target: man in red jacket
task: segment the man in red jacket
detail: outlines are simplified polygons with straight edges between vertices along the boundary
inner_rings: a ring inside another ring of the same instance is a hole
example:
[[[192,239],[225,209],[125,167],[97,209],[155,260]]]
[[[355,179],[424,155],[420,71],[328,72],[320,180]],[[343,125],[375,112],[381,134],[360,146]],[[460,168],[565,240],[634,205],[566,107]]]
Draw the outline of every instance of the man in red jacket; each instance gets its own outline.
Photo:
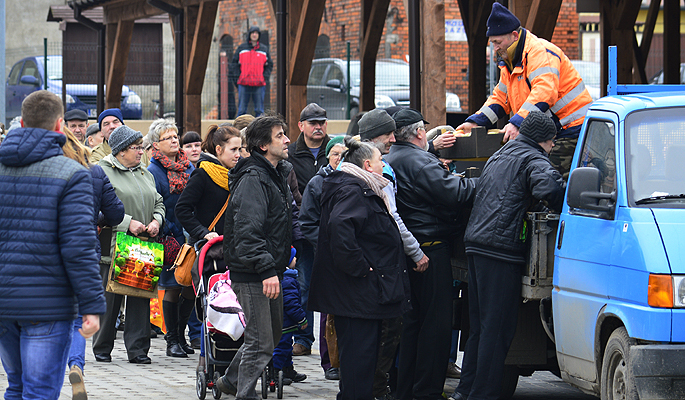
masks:
[[[237,77],[237,82],[239,102],[238,107],[238,116],[246,114],[248,105],[251,97],[253,101],[255,116],[259,116],[264,113],[264,104],[265,87],[271,73],[273,66],[267,45],[259,41],[261,34],[259,27],[254,26],[249,29],[246,42],[239,46],[235,53],[232,61],[233,77]]]

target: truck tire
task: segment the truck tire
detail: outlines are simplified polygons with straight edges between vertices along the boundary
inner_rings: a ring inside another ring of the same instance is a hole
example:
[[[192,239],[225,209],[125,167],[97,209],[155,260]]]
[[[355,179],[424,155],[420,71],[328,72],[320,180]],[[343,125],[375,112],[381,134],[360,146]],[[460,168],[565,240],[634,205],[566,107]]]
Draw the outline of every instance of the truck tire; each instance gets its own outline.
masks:
[[[502,380],[502,386],[499,398],[499,400],[508,400],[512,398],[515,392],[518,383],[519,375],[519,368],[515,365],[505,365],[504,372]]]
[[[635,344],[635,341],[629,337],[624,327],[619,327],[612,333],[607,342],[602,362],[601,379],[601,400],[608,400],[620,399],[631,400],[638,400],[638,395],[633,376],[630,355],[630,347]]]

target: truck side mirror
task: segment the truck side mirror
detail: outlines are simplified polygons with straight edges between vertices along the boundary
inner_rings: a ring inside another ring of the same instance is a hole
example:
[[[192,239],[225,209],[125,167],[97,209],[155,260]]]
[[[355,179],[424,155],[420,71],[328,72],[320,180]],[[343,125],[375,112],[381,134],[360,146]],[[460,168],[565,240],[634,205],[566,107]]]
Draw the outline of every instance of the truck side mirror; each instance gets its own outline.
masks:
[[[21,77],[20,82],[23,84],[31,85],[35,86],[39,86],[40,83],[38,79],[35,77],[31,75],[25,75]]]
[[[599,169],[591,167],[579,167],[572,172],[569,179],[567,195],[567,204],[572,208],[599,211],[607,213],[613,213],[615,207],[616,193],[602,193],[600,189],[602,177]],[[600,200],[609,200],[611,204],[608,205],[600,204]]]
[[[326,86],[331,88],[333,89],[342,90],[343,88],[343,86],[340,80],[338,79],[331,79],[326,82]]]

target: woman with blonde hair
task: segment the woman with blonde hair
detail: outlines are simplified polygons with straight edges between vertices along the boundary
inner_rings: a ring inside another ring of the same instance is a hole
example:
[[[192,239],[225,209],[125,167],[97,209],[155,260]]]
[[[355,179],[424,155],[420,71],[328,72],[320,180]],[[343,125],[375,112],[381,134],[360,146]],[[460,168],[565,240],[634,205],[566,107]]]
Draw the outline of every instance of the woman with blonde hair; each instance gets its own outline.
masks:
[[[69,129],[64,127],[64,133],[67,139],[66,143],[62,147],[64,156],[71,158],[90,170],[93,180],[93,198],[94,202],[93,221],[97,228],[104,226],[114,226],[120,223],[124,217],[124,206],[118,198],[107,176],[101,166],[89,164],[90,149],[81,144]],[[74,321],[73,325],[72,338],[67,364],[69,368],[69,379],[72,384],[73,398],[86,399],[86,393],[83,381],[83,372],[85,364],[85,338],[78,332],[82,325],[82,318],[80,314]],[[102,252],[99,239],[96,243],[96,252],[99,259]],[[100,212],[102,213],[101,222],[99,218]]]

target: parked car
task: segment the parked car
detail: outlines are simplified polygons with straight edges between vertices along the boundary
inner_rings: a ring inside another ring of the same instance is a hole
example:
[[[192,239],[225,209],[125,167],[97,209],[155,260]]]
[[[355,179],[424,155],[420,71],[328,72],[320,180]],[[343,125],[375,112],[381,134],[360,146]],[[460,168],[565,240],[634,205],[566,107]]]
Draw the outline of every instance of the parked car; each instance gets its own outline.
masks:
[[[596,62],[579,60],[570,60],[574,67],[579,73],[584,82],[586,88],[591,96],[593,101],[598,99],[601,97],[600,82],[601,68],[600,63]]]
[[[6,118],[9,122],[15,117],[21,115],[21,102],[32,92],[43,89],[45,80],[44,57],[38,56],[34,57],[27,57],[15,63],[11,69],[6,82]],[[91,117],[96,118],[97,114],[96,104],[97,84],[67,84],[66,103],[66,111],[74,109],[80,109],[84,111]],[[122,94],[120,106],[124,119],[142,119],[142,99],[125,85],[122,88]],[[47,76],[48,90],[62,97],[62,55],[55,56],[48,56],[47,65],[48,72]]]
[[[328,117],[332,119],[345,119],[347,108],[347,86],[350,81],[347,77],[347,62],[341,59],[331,58],[313,59],[307,86],[307,103],[315,102],[327,110]],[[401,60],[390,59],[376,60],[375,99],[375,107],[382,108],[397,106],[408,107],[410,102],[409,64]],[[350,61],[351,84],[350,89],[350,116],[357,115],[359,107],[360,61]],[[446,103],[447,113],[461,112],[460,98],[455,93],[446,92]]]
[[[663,84],[663,70],[662,68],[649,82],[651,84]],[[681,63],[680,66],[680,82],[681,84],[685,84],[685,63]]]

